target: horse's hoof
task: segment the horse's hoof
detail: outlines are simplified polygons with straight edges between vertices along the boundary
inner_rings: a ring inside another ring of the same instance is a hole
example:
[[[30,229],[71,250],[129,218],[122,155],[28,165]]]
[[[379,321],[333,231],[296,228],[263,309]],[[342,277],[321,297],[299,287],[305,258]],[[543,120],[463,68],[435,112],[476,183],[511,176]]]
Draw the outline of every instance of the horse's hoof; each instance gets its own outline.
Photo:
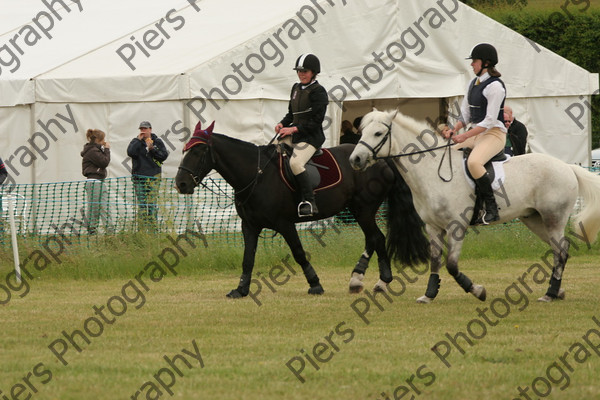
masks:
[[[538,302],[542,302],[549,303],[555,300],[564,300],[566,294],[564,289],[559,289],[559,290],[558,294],[556,298],[553,298],[547,295],[541,296],[543,297],[538,298]]]
[[[430,298],[424,295],[424,296],[419,297],[416,301],[417,303],[422,304],[430,304],[435,299],[431,298]]]
[[[545,295],[537,299],[538,302],[542,302],[549,303],[553,301],[553,298],[547,295]]]
[[[486,301],[486,290],[483,286],[479,285],[473,285],[470,291],[475,297],[482,301]]]
[[[349,293],[353,294],[357,294],[362,292],[364,288],[364,284],[359,285],[353,286],[351,285],[349,288]]]
[[[235,290],[231,290],[226,296],[226,297],[236,299],[246,297],[240,293],[237,289],[233,289]]]
[[[317,285],[319,286],[310,287],[308,290],[308,294],[315,295],[320,295],[324,293],[324,290],[321,285]]]
[[[349,292],[352,293],[361,293],[364,288],[364,284],[362,281],[364,277],[364,274],[356,273],[358,272],[353,272],[350,280],[349,287]]]
[[[387,292],[387,283],[386,283],[380,279],[375,285],[373,289],[374,292]]]

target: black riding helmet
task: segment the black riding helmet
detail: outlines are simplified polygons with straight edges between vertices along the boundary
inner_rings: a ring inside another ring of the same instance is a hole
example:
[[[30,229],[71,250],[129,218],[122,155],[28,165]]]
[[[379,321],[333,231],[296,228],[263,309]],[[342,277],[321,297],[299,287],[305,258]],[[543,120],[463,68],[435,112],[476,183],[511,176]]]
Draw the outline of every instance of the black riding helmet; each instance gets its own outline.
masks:
[[[320,73],[320,61],[315,55],[310,53],[306,53],[301,55],[296,61],[295,66],[293,69],[297,71],[300,70],[312,70],[315,75]]]
[[[481,59],[484,65],[483,66],[484,68],[494,66],[498,63],[498,57],[496,49],[490,44],[482,43],[477,45],[472,49],[471,54],[467,59]]]

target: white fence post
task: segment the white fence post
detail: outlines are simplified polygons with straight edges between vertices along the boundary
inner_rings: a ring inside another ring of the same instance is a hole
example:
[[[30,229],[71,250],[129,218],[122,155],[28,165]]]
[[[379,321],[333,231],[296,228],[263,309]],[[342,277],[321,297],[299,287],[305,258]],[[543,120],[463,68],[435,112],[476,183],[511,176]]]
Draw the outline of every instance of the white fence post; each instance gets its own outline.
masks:
[[[9,219],[11,234],[12,246],[14,261],[15,274],[17,283],[21,283],[21,277],[20,264],[16,231],[15,221],[14,214],[14,206],[13,202],[15,197],[10,195],[7,197],[8,203]]]

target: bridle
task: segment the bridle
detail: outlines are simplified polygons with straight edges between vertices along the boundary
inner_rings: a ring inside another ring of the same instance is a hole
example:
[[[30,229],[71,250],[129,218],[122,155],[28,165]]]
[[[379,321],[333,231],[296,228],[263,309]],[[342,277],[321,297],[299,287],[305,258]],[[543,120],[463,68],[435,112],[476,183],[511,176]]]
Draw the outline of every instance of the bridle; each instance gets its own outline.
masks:
[[[183,152],[189,151],[189,150],[196,145],[203,144],[207,146],[211,159],[214,165],[215,160],[210,144],[204,137],[196,136],[191,136],[190,143],[193,139],[197,139],[197,143],[195,143],[189,147],[185,146]],[[189,168],[185,166],[180,164],[178,168],[188,173],[191,177],[193,181],[196,186],[200,186],[201,185],[208,189],[206,185],[202,184],[202,180],[197,176],[199,175]]]
[[[357,145],[361,144],[367,148],[371,153],[374,160],[394,158],[388,155],[388,156],[381,157],[377,155],[386,142],[390,139],[389,144],[389,149],[388,153],[391,152],[391,138],[390,140],[391,135],[392,123],[388,124],[382,123],[387,129],[387,131],[381,141],[374,147],[372,147],[367,143],[362,140],[360,140]]]
[[[184,171],[188,173],[191,177],[195,185],[198,186],[201,184],[201,180],[199,180],[198,175],[194,173],[195,172],[185,166],[180,165],[178,168],[179,169]]]
[[[198,174],[189,168],[181,164],[178,168],[189,174],[196,186],[201,186],[210,192],[218,196],[223,195],[231,200],[233,205],[236,199],[227,193],[211,178],[208,178],[214,183],[212,184],[219,188],[220,193],[218,193],[214,190],[210,188],[199,178]],[[253,180],[243,188],[235,192],[233,196],[237,196],[246,191],[250,190],[245,200],[238,204],[240,207],[248,201],[256,186],[259,178],[263,173],[264,167],[261,167],[261,151],[260,147],[257,147],[258,156],[257,159],[257,171]],[[212,148],[211,144],[201,137],[193,136],[192,138],[200,139],[198,144],[202,143],[207,146],[213,165],[216,163],[215,157]],[[276,153],[276,152],[266,161],[265,166],[270,163]],[[183,151],[185,152],[191,148],[191,147]],[[225,207],[228,207],[232,204],[230,204]]]
[[[405,153],[393,155],[391,153],[392,142],[391,137],[392,127],[392,123],[386,124],[382,122],[382,124],[388,129],[379,143],[373,147],[361,139],[356,145],[362,145],[367,148],[370,152],[373,160],[383,160],[394,159],[418,154],[427,153],[436,150],[445,149],[438,167],[438,177],[445,182],[449,182],[453,179],[453,175],[450,146],[452,146],[451,137],[448,140],[446,144],[422,150],[414,151],[409,153]],[[441,168],[447,151],[449,155],[448,158],[449,167],[451,173],[450,178],[445,178],[441,176]],[[379,156],[378,153],[389,139],[389,147],[387,156]]]

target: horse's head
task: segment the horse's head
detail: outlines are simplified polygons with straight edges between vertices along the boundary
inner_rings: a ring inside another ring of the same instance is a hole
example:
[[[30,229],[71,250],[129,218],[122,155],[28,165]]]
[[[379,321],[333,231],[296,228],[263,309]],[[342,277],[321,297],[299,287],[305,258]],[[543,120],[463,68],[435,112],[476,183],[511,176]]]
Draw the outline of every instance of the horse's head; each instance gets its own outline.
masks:
[[[178,172],[175,178],[176,187],[179,192],[183,194],[192,194],[195,188],[202,180],[214,167],[214,160],[211,151],[211,144],[214,125],[214,121],[206,130],[201,130],[201,122],[198,122],[193,135],[183,149],[184,156],[179,166]]]
[[[363,170],[376,162],[376,157],[384,157],[390,155],[391,147],[391,129],[392,123],[397,114],[397,110],[386,112],[372,108],[374,110],[364,116],[361,123],[361,139],[350,156],[350,162],[354,169]]]

